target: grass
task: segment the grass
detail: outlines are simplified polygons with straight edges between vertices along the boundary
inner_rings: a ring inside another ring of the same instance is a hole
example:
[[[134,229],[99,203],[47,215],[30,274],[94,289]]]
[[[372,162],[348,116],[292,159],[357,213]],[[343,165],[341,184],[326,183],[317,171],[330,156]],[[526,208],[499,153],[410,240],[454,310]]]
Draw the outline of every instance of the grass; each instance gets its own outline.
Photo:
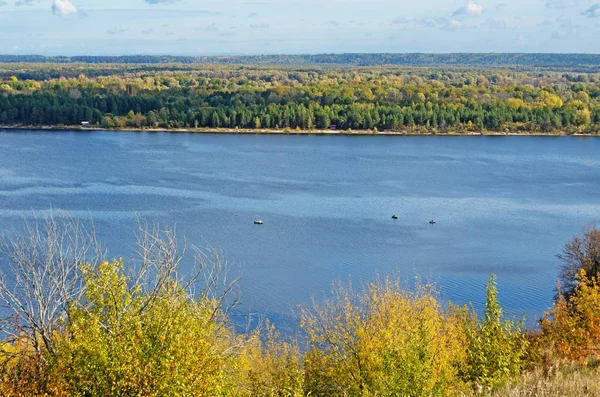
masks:
[[[570,366],[566,366],[556,370],[551,370],[549,375],[545,375],[541,369],[536,369],[525,373],[500,389],[492,393],[488,393],[484,391],[474,391],[470,396],[484,395],[494,397],[562,397],[589,396],[600,397],[600,367],[591,368]]]

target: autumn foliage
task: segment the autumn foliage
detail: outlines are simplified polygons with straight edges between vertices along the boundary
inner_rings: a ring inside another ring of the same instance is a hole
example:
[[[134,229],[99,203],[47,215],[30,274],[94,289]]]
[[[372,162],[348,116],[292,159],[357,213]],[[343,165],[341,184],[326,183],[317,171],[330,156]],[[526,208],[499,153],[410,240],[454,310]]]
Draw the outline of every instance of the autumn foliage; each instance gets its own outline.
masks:
[[[65,306],[63,315],[57,316],[45,343],[27,327],[13,321],[11,335],[0,346],[0,395],[5,396],[286,396],[443,396],[494,393],[501,395],[537,395],[519,394],[517,381],[543,388],[546,383],[533,382],[530,374],[539,374],[549,386],[553,379],[575,379],[572,373],[547,371],[538,353],[543,350],[549,354],[549,360],[578,366],[596,365],[600,357],[600,284],[582,268],[569,300],[560,295],[535,331],[524,331],[521,321],[506,318],[499,303],[495,276],[488,282],[482,317],[469,307],[459,307],[441,302],[434,285],[418,283],[411,289],[397,278],[388,278],[356,291],[349,285],[336,284],[330,298],[301,309],[301,334],[297,339],[282,336],[272,324],[248,333],[237,332],[230,322],[225,294],[214,293],[217,289],[192,287],[200,278],[187,279],[178,275],[179,258],[171,235],[164,238],[150,234],[144,237],[146,271],[136,273],[122,260],[81,263],[74,269],[79,293]],[[215,267],[205,263],[199,269],[215,276],[221,268],[217,257]],[[201,284],[216,286],[220,280],[209,275]]]
[[[583,269],[577,277],[578,282],[568,302],[562,295],[558,297],[552,309],[541,322],[541,334],[546,341],[551,344],[556,353],[562,358],[582,363],[591,362],[598,362],[600,358],[600,286],[596,278],[589,279]]]
[[[414,292],[402,288],[397,280],[387,280],[379,284],[373,284],[355,301],[351,290],[337,287],[336,298],[311,310],[304,309],[302,326],[310,338],[311,349],[306,358],[307,382],[312,395],[326,396],[367,395],[442,395],[462,385],[458,375],[459,364],[466,360],[466,338],[460,319],[439,303],[432,286],[421,286]]]

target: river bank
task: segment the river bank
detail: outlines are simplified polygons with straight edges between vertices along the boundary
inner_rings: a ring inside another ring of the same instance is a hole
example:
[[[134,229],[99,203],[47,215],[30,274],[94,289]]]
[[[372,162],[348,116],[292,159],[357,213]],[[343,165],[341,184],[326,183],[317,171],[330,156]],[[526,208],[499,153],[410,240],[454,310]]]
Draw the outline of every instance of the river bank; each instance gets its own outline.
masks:
[[[546,136],[550,137],[565,136],[588,137],[599,137],[599,134],[583,133],[568,134],[564,132],[558,133],[524,132],[478,131],[461,131],[441,132],[427,131],[429,132],[404,130],[398,131],[354,130],[321,130],[317,129],[309,130],[281,129],[241,129],[219,128],[175,128],[171,129],[159,128],[131,128],[109,129],[98,127],[66,126],[14,126],[0,125],[0,130],[29,130],[52,131],[104,131],[127,132],[161,132],[184,133],[229,134],[286,135],[322,135],[333,136],[337,135],[354,136]]]

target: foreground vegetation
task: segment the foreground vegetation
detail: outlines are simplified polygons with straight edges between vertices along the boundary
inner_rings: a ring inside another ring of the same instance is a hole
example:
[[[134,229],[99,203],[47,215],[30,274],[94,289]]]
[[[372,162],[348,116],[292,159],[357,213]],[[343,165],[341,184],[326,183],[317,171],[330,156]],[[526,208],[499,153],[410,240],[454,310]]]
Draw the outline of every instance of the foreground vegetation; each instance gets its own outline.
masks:
[[[6,274],[0,283],[0,299],[9,311],[0,323],[4,340],[0,355],[0,394],[4,396],[429,396],[472,395],[521,396],[598,395],[600,388],[598,365],[600,354],[600,287],[597,274],[600,267],[600,230],[592,227],[566,245],[561,257],[565,263],[561,277],[567,287],[558,290],[556,302],[535,331],[523,329],[523,322],[505,318],[499,304],[494,276],[488,281],[483,316],[478,316],[471,308],[442,304],[433,285],[419,284],[410,290],[395,278],[386,278],[355,291],[351,286],[337,285],[330,299],[300,310],[302,336],[293,340],[281,337],[269,323],[257,330],[241,334],[231,325],[228,315],[237,302],[235,275],[218,253],[206,254],[196,250],[197,273],[186,278],[177,271],[181,258],[174,233],[141,227],[138,241],[140,262],[128,267],[122,260],[108,261],[92,234],[71,219],[56,220],[52,218],[28,225],[23,233],[14,234],[0,245]]]
[[[572,71],[577,61],[549,56],[548,61],[558,59],[557,67],[542,69],[528,64],[522,67],[492,67],[482,60],[474,66],[429,66],[274,66],[206,65],[195,63],[121,63],[0,63],[0,126],[78,126],[85,121],[96,127],[111,129],[136,128],[175,129],[220,128],[232,131],[239,129],[293,131],[335,130],[352,131],[424,133],[492,133],[597,134],[600,130],[600,74],[598,70]]]

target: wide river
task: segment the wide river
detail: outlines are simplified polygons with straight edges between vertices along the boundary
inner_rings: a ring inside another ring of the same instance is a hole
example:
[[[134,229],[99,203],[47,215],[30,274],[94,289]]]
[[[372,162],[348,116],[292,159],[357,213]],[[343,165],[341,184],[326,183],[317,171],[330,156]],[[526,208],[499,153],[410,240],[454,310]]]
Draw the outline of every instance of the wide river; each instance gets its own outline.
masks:
[[[263,311],[281,323],[301,305],[330,291],[333,281],[366,282],[379,275],[398,273],[407,279],[416,274],[436,282],[443,298],[461,304],[472,302],[479,309],[484,299],[484,285],[492,273],[497,274],[501,302],[506,310],[519,316],[526,313],[530,323],[551,305],[559,263],[554,254],[586,224],[600,220],[600,139],[563,137],[392,137],[222,135],[175,133],[0,131],[0,231],[6,232],[34,215],[47,214],[50,208],[61,209],[84,221],[94,218],[99,237],[112,257],[132,257],[137,215],[173,227],[191,244],[220,248],[228,260],[244,268],[242,287],[245,305]],[[252,224],[257,218],[265,222],[261,227]]]

